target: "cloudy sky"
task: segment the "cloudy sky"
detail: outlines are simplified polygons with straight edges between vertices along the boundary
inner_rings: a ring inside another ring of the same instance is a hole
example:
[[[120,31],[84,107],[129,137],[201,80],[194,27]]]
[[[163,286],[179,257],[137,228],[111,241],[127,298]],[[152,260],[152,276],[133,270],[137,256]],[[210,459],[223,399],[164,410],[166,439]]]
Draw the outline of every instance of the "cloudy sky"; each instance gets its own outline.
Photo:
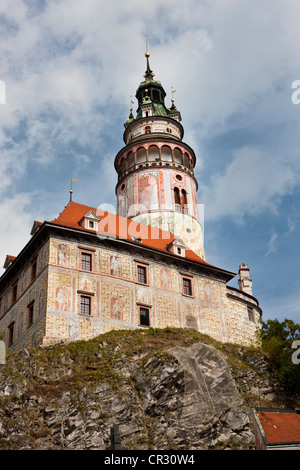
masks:
[[[0,6],[0,220],[0,260],[2,268],[6,254],[16,255],[30,238],[30,231],[34,220],[50,220],[56,217],[68,202],[71,178],[79,178],[73,187],[75,201],[96,207],[105,204],[115,207],[115,183],[114,157],[123,145],[124,123],[129,112],[130,102],[145,71],[145,42],[149,45],[151,67],[167,92],[166,105],[170,104],[172,87],[176,89],[175,102],[180,111],[185,132],[184,141],[194,148],[197,156],[196,176],[199,184],[198,202],[204,204],[206,257],[208,262],[235,272],[243,261],[249,265],[253,284],[253,295],[257,297],[264,312],[264,319],[288,318],[300,323],[299,217],[300,201],[300,106],[295,81],[300,80],[299,39],[300,2],[296,0],[159,0],[148,2],[135,0],[2,0]],[[230,283],[237,288],[237,278]]]

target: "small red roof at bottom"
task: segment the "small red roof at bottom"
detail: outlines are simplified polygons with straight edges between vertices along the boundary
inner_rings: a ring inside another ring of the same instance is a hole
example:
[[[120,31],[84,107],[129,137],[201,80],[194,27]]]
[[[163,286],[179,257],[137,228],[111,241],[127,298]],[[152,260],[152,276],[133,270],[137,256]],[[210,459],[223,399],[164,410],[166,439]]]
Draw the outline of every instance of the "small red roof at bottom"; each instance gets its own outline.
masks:
[[[256,411],[257,415],[259,419],[267,440],[269,444],[275,444],[282,443],[286,444],[291,443],[300,443],[300,412],[268,411]]]

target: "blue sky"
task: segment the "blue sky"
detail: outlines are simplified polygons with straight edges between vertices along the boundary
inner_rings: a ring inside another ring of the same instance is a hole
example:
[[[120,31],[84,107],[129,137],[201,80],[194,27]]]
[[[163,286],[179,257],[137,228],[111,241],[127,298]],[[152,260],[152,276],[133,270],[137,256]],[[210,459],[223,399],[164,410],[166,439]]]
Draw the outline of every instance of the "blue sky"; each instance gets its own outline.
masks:
[[[257,297],[264,312],[264,320],[288,318],[300,323],[299,219],[300,199],[299,145],[300,105],[292,103],[292,82],[300,80],[299,39],[300,3],[292,0],[172,0],[144,2],[137,0],[59,0],[2,0],[0,7],[0,79],[6,84],[6,104],[0,104],[0,218],[0,251],[1,267],[7,254],[16,255],[30,238],[30,231],[34,220],[50,220],[56,217],[68,202],[71,178],[80,178],[74,185],[74,200],[95,207],[104,204],[115,207],[115,186],[117,179],[114,168],[114,157],[123,145],[123,125],[129,112],[130,103],[145,70],[145,41],[149,43],[151,67],[165,88],[167,106],[171,101],[171,88],[176,89],[175,102],[181,113],[185,131],[184,140],[195,150],[197,158],[196,175],[199,185],[198,202],[204,204],[206,257],[208,262],[235,272],[243,261],[248,264],[253,282],[253,295]],[[237,278],[230,283],[237,287]]]

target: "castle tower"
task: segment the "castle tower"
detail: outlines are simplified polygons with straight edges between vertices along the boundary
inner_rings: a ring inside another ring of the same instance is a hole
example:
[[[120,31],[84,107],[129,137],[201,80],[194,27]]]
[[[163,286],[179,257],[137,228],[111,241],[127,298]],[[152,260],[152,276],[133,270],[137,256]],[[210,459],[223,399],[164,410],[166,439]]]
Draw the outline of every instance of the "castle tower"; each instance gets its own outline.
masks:
[[[194,170],[196,159],[193,149],[182,141],[184,130],[180,122],[181,116],[174,103],[174,99],[171,100],[171,106],[167,108],[164,101],[166,94],[160,82],[154,79],[155,75],[150,68],[149,61],[149,53],[145,52],[147,68],[144,77],[136,92],[136,97],[138,104],[135,118],[132,113],[132,107],[125,125],[124,140],[125,146],[120,150],[115,159],[115,168],[118,174],[118,180],[116,188],[118,215],[173,233],[181,242],[205,260],[203,240],[203,234],[197,200],[197,182],[194,175]]]

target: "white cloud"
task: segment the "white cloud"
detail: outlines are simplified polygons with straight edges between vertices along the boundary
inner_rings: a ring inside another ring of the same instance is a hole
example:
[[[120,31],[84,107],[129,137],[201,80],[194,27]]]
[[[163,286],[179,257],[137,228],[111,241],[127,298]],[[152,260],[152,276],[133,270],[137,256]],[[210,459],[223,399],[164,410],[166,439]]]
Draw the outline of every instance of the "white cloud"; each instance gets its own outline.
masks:
[[[291,192],[298,181],[293,167],[294,161],[289,166],[286,160],[286,156],[281,154],[274,154],[255,146],[247,146],[231,152],[233,156],[232,160],[225,169],[223,173],[217,173],[213,174],[210,181],[200,192],[200,200],[205,203],[205,214],[206,220],[213,220],[223,217],[231,216],[237,221],[242,221],[245,215],[251,216],[260,214],[264,211],[275,211],[280,203],[282,196]]]
[[[288,227],[284,235],[286,237],[292,233],[295,229],[297,224],[297,220],[294,218],[288,217],[287,222]]]
[[[0,273],[3,273],[3,265],[7,254],[8,255],[17,256],[24,246],[26,242],[30,240],[30,231],[33,224],[32,215],[30,214],[29,207],[32,202],[33,195],[25,194],[20,193],[12,198],[3,199],[0,204],[1,233],[0,254]]]
[[[278,248],[278,235],[277,233],[273,233],[269,241],[268,245],[268,249],[266,253],[266,257],[267,256],[276,252]]]

